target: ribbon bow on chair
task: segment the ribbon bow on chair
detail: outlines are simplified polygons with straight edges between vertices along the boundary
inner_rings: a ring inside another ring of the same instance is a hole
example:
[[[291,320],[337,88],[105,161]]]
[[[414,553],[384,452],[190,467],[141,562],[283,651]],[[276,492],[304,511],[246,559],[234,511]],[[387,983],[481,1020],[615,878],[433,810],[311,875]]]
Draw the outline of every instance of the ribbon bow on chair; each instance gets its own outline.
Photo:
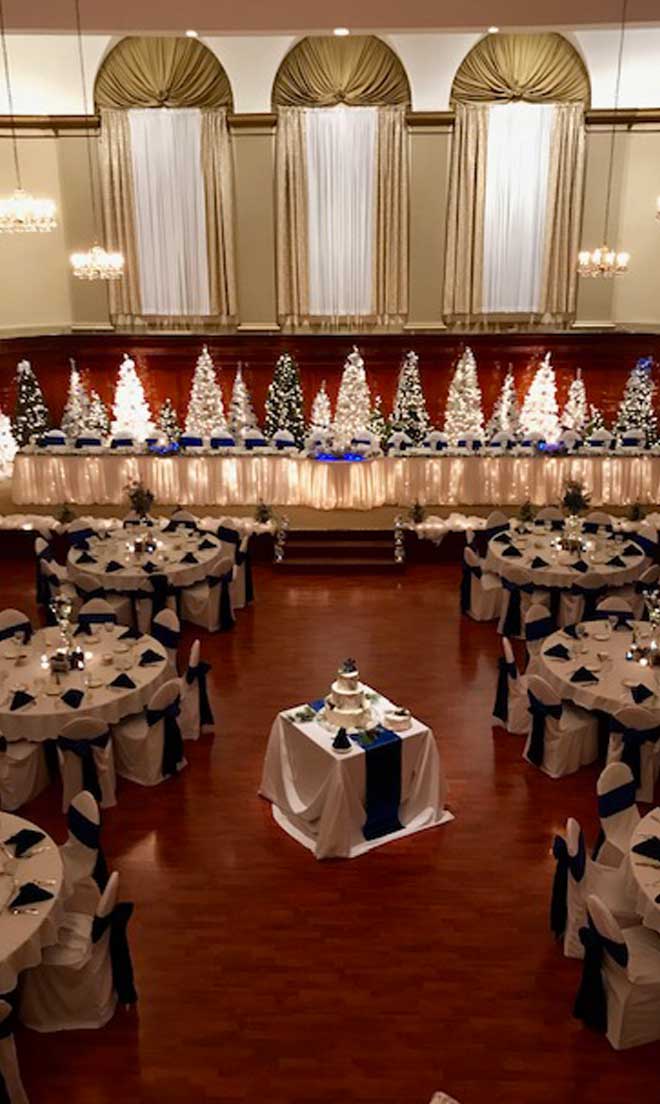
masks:
[[[164,729],[163,752],[161,772],[164,777],[175,775],[184,758],[182,737],[177,718],[180,713],[180,699],[179,697],[162,709],[146,709],[145,713],[147,724],[149,728],[163,720]]]
[[[232,611],[229,586],[233,578],[233,569],[231,569],[222,576],[208,576],[206,580],[210,590],[217,586],[221,586],[220,602],[220,614],[219,618],[221,630],[227,630],[233,628],[235,621]]]
[[[153,622],[151,626],[150,633],[164,648],[176,650],[179,646],[181,634],[179,630],[175,630],[168,627],[157,622]]]
[[[107,884],[109,876],[106,862],[100,840],[101,831],[100,824],[96,824],[83,815],[72,803],[67,812],[67,822],[69,830],[74,837],[88,849],[97,852],[97,857],[92,876],[102,894]]]
[[[32,637],[32,627],[29,621],[22,621],[6,627],[0,630],[0,642],[12,638],[17,632],[23,632],[23,639],[26,644]]]
[[[127,933],[127,926],[133,912],[134,906],[132,902],[118,902],[109,915],[103,917],[95,916],[92,925],[92,943],[97,944],[107,930],[110,929],[109,946],[114,989],[121,1004],[128,1006],[136,1004],[138,997],[134,982],[134,975]]]
[[[93,612],[88,613],[78,613],[78,627],[75,634],[85,633],[89,633],[93,624],[101,624],[105,623],[116,624],[117,618],[114,612]]]
[[[550,924],[551,930],[557,939],[561,939],[566,931],[568,917],[567,896],[569,870],[576,882],[582,882],[586,868],[586,852],[583,832],[580,830],[578,850],[574,857],[569,854],[565,839],[559,835],[555,836],[553,842],[553,854],[556,861],[556,867],[553,881],[551,901]]]
[[[185,677],[187,684],[192,685],[196,680],[198,684],[200,726],[210,726],[214,725],[214,718],[208,697],[207,676],[212,667],[207,663],[200,661],[196,667],[188,667]]]
[[[63,752],[69,752],[80,758],[82,771],[82,789],[86,790],[91,793],[99,803],[102,799],[102,795],[98,775],[98,769],[94,752],[94,748],[103,749],[107,747],[110,737],[110,729],[92,739],[77,740],[61,736],[57,738],[58,748]]]
[[[590,1028],[604,1034],[607,1029],[607,1000],[601,972],[604,952],[608,953],[621,967],[626,968],[628,961],[628,949],[625,943],[615,942],[603,936],[595,927],[590,917],[588,925],[580,929],[580,939],[585,949],[581,982],[575,1001],[573,1014]]]
[[[460,609],[463,614],[467,614],[471,606],[471,586],[472,578],[482,579],[483,569],[479,564],[470,565],[464,559],[460,590]]]
[[[610,732],[620,734],[623,746],[620,760],[629,767],[633,775],[635,790],[641,786],[641,747],[643,743],[648,742],[656,743],[660,738],[660,726],[640,730],[625,726],[613,716],[610,720]],[[608,797],[618,791],[610,791],[610,794],[603,795]]]
[[[515,661],[509,663],[504,656],[500,656],[498,660],[498,677],[495,702],[493,710],[493,716],[502,721],[505,728],[508,723],[509,691],[509,679],[513,680],[517,679],[517,670]]]
[[[532,693],[528,691],[529,704],[528,709],[532,717],[531,735],[527,754],[529,761],[538,767],[543,763],[545,744],[545,731],[546,721],[549,716],[559,720],[562,712],[561,704],[554,705],[543,703]]]
[[[508,637],[519,637],[521,630],[521,593],[532,594],[535,589],[533,583],[523,584],[514,583],[502,576],[502,585],[509,594],[506,614],[501,634]]]

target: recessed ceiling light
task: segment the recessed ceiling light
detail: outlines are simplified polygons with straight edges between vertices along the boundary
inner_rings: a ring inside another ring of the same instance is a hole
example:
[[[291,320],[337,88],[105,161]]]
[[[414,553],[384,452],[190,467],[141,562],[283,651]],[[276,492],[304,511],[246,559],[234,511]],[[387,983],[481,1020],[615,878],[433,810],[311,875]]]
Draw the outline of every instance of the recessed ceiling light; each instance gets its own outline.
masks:
[[[334,35],[339,37],[348,36],[350,33],[349,29],[345,27],[338,27],[333,30]]]
[[[499,27],[495,26],[489,26],[488,29],[487,33],[491,34],[495,34],[499,32]]]
[[[198,33],[196,30],[192,29],[188,29],[185,33],[187,37],[192,38],[196,38],[198,37]]]

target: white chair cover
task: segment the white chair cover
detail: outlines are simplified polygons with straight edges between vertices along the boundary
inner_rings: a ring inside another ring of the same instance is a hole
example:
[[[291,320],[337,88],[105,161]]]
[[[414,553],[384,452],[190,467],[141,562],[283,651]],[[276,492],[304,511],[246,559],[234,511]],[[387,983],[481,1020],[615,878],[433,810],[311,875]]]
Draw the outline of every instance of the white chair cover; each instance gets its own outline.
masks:
[[[176,714],[176,703],[180,701],[181,687],[179,679],[171,679],[163,684],[153,695],[145,712],[126,719],[113,727],[113,736],[118,774],[140,785],[153,786],[163,782],[168,775],[164,773],[163,767],[166,756],[166,731],[164,718],[154,718],[153,714],[169,709]],[[175,771],[180,771],[188,764],[182,753],[177,762]]]
[[[207,581],[188,588],[182,594],[182,618],[211,632],[219,631],[221,627],[221,609],[222,587],[221,583],[211,586]],[[233,553],[231,558],[227,556],[221,559],[214,570],[213,577],[219,578],[230,573],[235,577],[236,569],[233,565]],[[233,604],[231,598],[232,583],[229,584],[229,591],[232,619],[233,617]]]
[[[19,1068],[13,1032],[14,1009],[7,1001],[0,999],[0,1073],[4,1084],[4,1088],[10,1104],[29,1104],[28,1098],[22,1083]]]
[[[618,867],[628,853],[632,835],[641,817],[636,804],[635,783],[631,770],[626,764],[619,762],[612,762],[605,767],[598,778],[597,786],[598,809],[601,828],[601,835],[595,849],[594,856],[604,865]]]
[[[483,569],[478,556],[470,547],[466,547],[464,551],[463,583],[466,599],[469,595],[466,611],[468,616],[477,621],[485,621],[494,620],[499,616],[502,597],[502,587],[499,577]]]
[[[597,757],[597,723],[595,718],[587,712],[562,701],[546,681],[537,675],[531,674],[528,683],[529,706],[532,717],[531,730],[522,756],[554,779],[576,771],[582,766],[593,762]]]
[[[612,716],[613,723],[609,738],[607,763],[621,762],[626,753],[623,735],[616,728],[632,730],[637,733],[652,732],[657,736],[658,724],[657,716],[641,705],[630,705],[619,710]],[[639,761],[639,774],[635,800],[653,803],[655,786],[660,770],[660,740],[649,739],[639,743],[638,747]]]
[[[68,812],[68,839],[59,849],[64,874],[63,889],[67,911],[90,915],[94,915],[101,896],[98,884],[94,876],[99,863],[100,845],[100,813],[98,805],[92,794],[83,790],[72,799]]]
[[[100,804],[104,809],[116,805],[116,779],[112,739],[107,725],[103,721],[90,718],[80,718],[67,723],[61,730],[58,740],[58,755],[63,787],[63,812],[67,811],[73,798],[83,790],[87,768],[95,775],[100,795]],[[91,761],[85,766],[86,758],[90,753],[86,749],[86,745],[91,746]],[[69,742],[71,746],[68,750],[64,742]]]
[[[168,608],[160,611],[151,621],[151,634],[162,646],[166,651],[168,663],[168,673],[173,677],[178,676],[178,650],[181,632],[181,625],[177,615],[172,609]]]
[[[0,807],[7,811],[15,811],[32,800],[49,785],[50,779],[43,744],[20,740],[7,742],[4,750],[0,750]]]

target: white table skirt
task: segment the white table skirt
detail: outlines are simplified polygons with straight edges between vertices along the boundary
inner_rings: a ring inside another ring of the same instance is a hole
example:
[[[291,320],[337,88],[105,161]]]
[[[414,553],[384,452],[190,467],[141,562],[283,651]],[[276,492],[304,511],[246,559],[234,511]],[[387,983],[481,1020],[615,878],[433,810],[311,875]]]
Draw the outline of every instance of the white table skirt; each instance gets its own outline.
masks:
[[[55,885],[44,887],[53,893],[53,899],[36,904],[37,915],[25,914],[15,917],[6,908],[0,911],[0,994],[5,994],[15,989],[19,972],[41,963],[43,948],[56,944],[58,929],[63,918],[63,905],[61,897],[63,874],[63,867],[57,845],[46,835],[43,841],[35,846],[49,849],[13,862],[15,879],[20,884],[38,879],[55,881]],[[37,825],[12,814],[1,812],[0,817],[0,840],[4,840],[24,828],[40,830]],[[4,864],[8,860],[3,856]]]
[[[404,826],[402,830],[370,841],[365,840],[362,829],[366,819],[365,804],[366,774],[365,751],[355,744],[345,755],[332,750],[332,733],[316,721],[304,723],[294,721],[285,713],[279,713],[271,729],[259,793],[272,802],[273,817],[282,828],[321,859],[332,857],[355,857],[373,848],[421,830],[439,825],[454,818],[444,807],[447,785],[433,734],[429,728],[414,719],[409,731],[401,733],[401,799],[398,819]]]
[[[555,587],[570,589],[574,583],[580,586],[581,574],[568,566],[580,558],[589,563],[589,572],[601,575],[603,585],[614,588],[623,586],[637,580],[648,562],[640,549],[637,557],[623,557],[620,552],[630,542],[625,540],[620,544],[613,540],[602,541],[601,553],[606,561],[618,554],[626,567],[609,566],[606,562],[595,563],[591,555],[563,552],[558,555],[551,543],[558,535],[530,534],[524,538],[524,548],[515,534],[511,533],[514,545],[522,552],[522,558],[508,557],[503,553],[509,546],[494,538],[489,542],[486,560],[486,569],[519,585],[531,583],[539,587]],[[545,560],[550,565],[546,568],[532,568],[531,563],[537,556]]]
[[[648,858],[634,853],[632,847],[648,837],[654,835],[660,837],[660,809],[656,808],[641,819],[631,839],[631,849],[629,853],[629,861],[637,891],[637,909],[644,925],[660,934],[660,905],[654,900],[660,893],[660,865],[653,866]]]
[[[189,456],[159,457],[131,454],[88,455],[35,452],[16,455],[11,496],[17,504],[55,505],[65,501],[78,504],[116,505],[125,502],[125,487],[130,480],[140,478],[154,493],[158,502],[188,505],[238,505],[264,502],[285,506],[306,506],[322,509],[367,509],[385,505],[409,505],[413,502],[454,505],[464,504],[514,506],[528,500],[540,505],[559,501],[568,478],[582,480],[594,506],[629,504],[633,502],[654,503],[660,500],[660,456],[612,457],[386,457],[360,462],[323,462],[300,456]]]

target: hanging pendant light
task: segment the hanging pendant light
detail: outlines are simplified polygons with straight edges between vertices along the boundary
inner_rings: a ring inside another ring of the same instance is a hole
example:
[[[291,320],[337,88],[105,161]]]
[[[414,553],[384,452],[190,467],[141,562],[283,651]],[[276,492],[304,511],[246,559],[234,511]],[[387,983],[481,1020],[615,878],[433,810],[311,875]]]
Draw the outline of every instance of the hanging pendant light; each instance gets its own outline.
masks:
[[[16,186],[14,193],[10,197],[0,197],[0,232],[10,233],[43,232],[50,231],[57,227],[55,202],[49,198],[36,198],[23,189],[18,149],[6,36],[3,0],[0,0],[0,29],[8,109],[10,119]]]
[[[611,249],[607,242],[608,238],[616,133],[616,113],[618,109],[623,55],[623,51],[628,0],[623,0],[616,76],[614,110],[615,114],[611,132],[607,185],[606,193],[603,244],[592,251],[581,251],[578,256],[578,275],[595,278],[602,277],[609,278],[627,273],[630,257],[628,252]]]
[[[90,250],[72,253],[70,259],[74,276],[80,279],[90,281],[109,281],[122,278],[124,270],[124,258],[121,252],[108,252],[98,241],[98,228],[99,224],[93,176],[91,140],[88,126],[86,132],[86,145],[88,169],[88,175],[94,230],[96,237]],[[77,36],[84,115],[88,115],[87,91],[81,25],[79,0],[74,0],[75,6]]]

